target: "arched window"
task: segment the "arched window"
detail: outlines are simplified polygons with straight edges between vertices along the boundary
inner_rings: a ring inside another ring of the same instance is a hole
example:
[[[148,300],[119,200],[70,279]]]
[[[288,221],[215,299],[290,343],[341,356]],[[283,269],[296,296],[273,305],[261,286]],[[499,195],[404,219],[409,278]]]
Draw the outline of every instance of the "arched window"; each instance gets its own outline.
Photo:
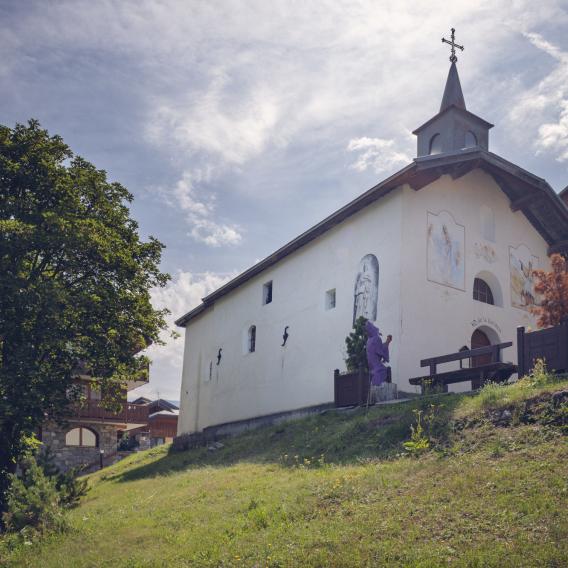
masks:
[[[431,138],[429,146],[429,153],[430,155],[442,153],[442,142],[440,134],[436,134]]]
[[[493,305],[495,304],[493,294],[491,289],[487,283],[483,279],[479,278],[474,278],[473,295],[473,299],[481,302]]]
[[[256,327],[257,326],[253,325],[249,328],[248,333],[248,352],[250,353],[255,352],[256,342]]]
[[[467,131],[465,135],[465,148],[469,148],[474,147],[478,145],[478,143],[477,139],[475,135],[472,131]]]
[[[91,430],[87,428],[82,427],[78,427],[73,429],[66,433],[65,440],[65,444],[68,446],[96,447],[98,446],[97,435]]]

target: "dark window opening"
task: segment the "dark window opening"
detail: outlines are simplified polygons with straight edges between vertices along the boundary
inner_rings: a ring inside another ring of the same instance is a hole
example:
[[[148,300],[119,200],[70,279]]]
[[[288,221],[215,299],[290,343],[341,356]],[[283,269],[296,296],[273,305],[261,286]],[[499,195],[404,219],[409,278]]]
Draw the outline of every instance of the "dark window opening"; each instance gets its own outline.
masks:
[[[270,281],[263,285],[263,304],[268,304],[272,302],[272,297],[273,285],[272,281]]]
[[[485,281],[480,278],[474,278],[473,299],[487,304],[494,305],[494,301],[493,294],[490,287]]]
[[[248,336],[248,349],[249,353],[255,352],[256,342],[256,326],[252,325],[249,329]]]

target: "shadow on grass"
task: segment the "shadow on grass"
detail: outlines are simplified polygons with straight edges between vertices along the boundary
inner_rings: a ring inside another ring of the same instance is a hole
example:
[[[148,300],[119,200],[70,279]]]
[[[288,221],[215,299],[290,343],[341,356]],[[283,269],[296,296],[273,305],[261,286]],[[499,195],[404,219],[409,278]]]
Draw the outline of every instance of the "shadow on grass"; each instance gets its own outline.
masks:
[[[241,462],[265,464],[274,463],[291,467],[308,460],[313,464],[349,464],[368,459],[389,459],[404,451],[401,443],[410,437],[410,425],[416,422],[415,411],[422,410],[424,415],[430,412],[434,417],[429,434],[442,444],[449,436],[450,418],[456,406],[464,395],[449,394],[418,398],[402,403],[372,407],[366,412],[364,407],[351,410],[330,410],[318,415],[269,427],[264,427],[235,436],[222,439],[223,447],[213,452],[204,447],[178,452],[170,452],[162,457],[138,466],[132,463],[127,471],[105,474],[102,479],[124,482],[171,474],[182,470],[212,466],[229,466]]]

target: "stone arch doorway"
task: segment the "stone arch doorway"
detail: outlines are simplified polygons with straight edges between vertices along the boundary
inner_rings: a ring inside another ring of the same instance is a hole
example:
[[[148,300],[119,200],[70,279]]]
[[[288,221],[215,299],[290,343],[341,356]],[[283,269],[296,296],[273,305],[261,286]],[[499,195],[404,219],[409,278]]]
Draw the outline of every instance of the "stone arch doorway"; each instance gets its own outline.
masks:
[[[474,349],[488,346],[499,343],[499,339],[496,333],[492,329],[484,327],[475,329],[471,337],[471,349]],[[491,354],[481,355],[476,357],[472,357],[471,364],[473,366],[478,366],[491,363]],[[472,380],[472,389],[478,389],[482,386],[482,382],[480,379]]]

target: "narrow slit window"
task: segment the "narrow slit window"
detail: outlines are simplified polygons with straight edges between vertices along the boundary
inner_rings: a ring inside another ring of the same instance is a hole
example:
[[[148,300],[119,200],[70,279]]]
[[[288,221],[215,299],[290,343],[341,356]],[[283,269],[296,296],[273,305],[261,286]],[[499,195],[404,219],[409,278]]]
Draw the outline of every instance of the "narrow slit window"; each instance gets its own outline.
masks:
[[[248,335],[248,352],[250,353],[255,352],[256,344],[256,326],[254,325],[249,328]]]
[[[336,306],[336,289],[331,289],[326,292],[325,297],[325,309],[328,310],[334,309]]]
[[[263,285],[263,305],[270,304],[272,301],[273,287],[273,283],[274,282],[270,281]]]

